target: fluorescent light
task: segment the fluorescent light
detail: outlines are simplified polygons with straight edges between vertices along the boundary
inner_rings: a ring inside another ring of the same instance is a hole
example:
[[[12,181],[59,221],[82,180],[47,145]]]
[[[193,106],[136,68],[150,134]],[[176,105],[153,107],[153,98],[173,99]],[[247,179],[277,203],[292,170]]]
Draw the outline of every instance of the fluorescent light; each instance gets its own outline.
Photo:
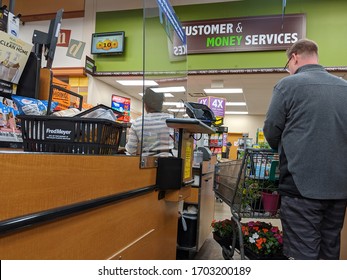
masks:
[[[246,102],[226,102],[226,106],[246,106]]]
[[[176,106],[178,108],[182,108],[184,107],[184,103],[182,102],[163,102],[163,105],[166,106]]]
[[[177,86],[179,87],[165,87],[153,88],[151,89],[155,92],[159,92],[163,93],[168,92],[186,92],[185,87],[181,86]]]
[[[241,94],[243,93],[243,89],[241,88],[213,88],[209,89],[204,89],[204,92],[207,94],[235,94],[239,93]]]
[[[142,85],[149,86],[155,86],[159,85],[154,81],[152,80],[117,80],[116,82],[122,85],[127,86],[144,86]]]
[[[227,115],[232,115],[230,114],[236,115],[240,114],[241,115],[245,115],[249,113],[246,111],[225,111],[226,116]]]
[[[164,97],[169,98],[171,98],[175,96],[170,93],[164,93]],[[142,91],[141,93],[139,93],[140,96],[144,96],[143,95]]]
[[[167,98],[171,98],[175,96],[170,93],[164,93],[164,96]]]
[[[168,109],[168,111],[173,112],[186,112],[186,109]]]

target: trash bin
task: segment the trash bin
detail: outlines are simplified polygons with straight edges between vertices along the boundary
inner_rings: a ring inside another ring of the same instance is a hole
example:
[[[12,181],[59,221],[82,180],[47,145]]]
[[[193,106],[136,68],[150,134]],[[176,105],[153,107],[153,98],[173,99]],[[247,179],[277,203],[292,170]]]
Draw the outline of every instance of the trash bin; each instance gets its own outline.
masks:
[[[183,211],[180,216],[179,218],[178,225],[178,235],[177,242],[179,246],[184,247],[192,247],[196,246],[197,226],[197,212],[191,212]]]

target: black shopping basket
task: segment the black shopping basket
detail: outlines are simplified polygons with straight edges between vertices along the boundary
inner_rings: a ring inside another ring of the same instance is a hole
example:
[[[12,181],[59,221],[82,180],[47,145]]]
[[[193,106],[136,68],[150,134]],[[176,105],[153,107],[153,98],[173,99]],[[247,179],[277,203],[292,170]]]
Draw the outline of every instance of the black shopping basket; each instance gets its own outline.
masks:
[[[24,151],[37,152],[71,153],[74,154],[115,154],[118,150],[122,134],[126,128],[131,124],[127,123],[120,123],[103,119],[97,119],[78,117],[37,116],[22,115],[24,116],[18,116],[21,120],[21,125],[23,141]]]

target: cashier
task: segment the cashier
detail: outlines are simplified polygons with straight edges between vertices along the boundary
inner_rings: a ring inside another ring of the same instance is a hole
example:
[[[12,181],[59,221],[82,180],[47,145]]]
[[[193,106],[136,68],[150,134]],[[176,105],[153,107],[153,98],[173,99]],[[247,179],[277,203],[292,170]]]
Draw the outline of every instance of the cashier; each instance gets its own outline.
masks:
[[[145,111],[144,115],[137,118],[132,124],[129,131],[127,142],[125,148],[127,155],[139,155],[141,152],[142,126],[143,123],[143,134],[142,155],[165,156],[171,156],[174,145],[173,137],[174,131],[166,125],[166,119],[173,118],[173,115],[162,112],[164,97],[164,93],[157,93],[152,90],[152,88],[147,88],[144,94],[143,99]]]

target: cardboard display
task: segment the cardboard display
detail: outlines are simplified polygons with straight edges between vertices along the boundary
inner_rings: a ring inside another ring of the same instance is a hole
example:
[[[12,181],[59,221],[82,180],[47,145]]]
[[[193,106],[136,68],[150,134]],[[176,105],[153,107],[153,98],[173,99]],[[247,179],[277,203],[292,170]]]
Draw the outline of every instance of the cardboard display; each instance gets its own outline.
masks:
[[[0,31],[0,79],[6,81],[17,84],[23,71],[30,54],[33,45],[23,41],[19,39],[4,32]]]

